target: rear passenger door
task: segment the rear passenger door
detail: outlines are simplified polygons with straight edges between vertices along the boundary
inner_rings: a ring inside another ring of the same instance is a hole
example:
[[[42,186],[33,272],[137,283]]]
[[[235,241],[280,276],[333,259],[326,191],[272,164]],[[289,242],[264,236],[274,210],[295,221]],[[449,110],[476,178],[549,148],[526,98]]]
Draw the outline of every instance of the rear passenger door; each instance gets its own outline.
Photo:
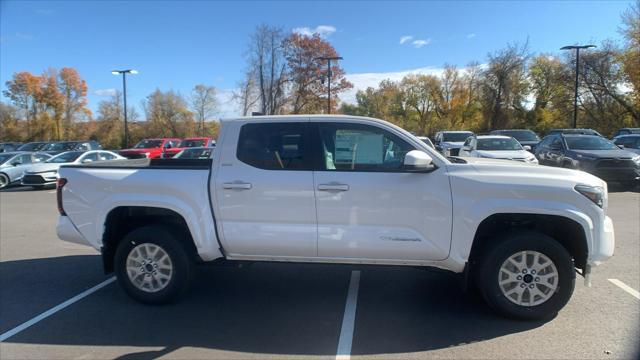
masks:
[[[215,178],[218,230],[224,250],[232,257],[317,257],[317,226],[313,179],[312,142],[308,119],[293,121],[236,123],[231,122],[226,126],[224,142],[215,152],[220,152],[221,159]]]

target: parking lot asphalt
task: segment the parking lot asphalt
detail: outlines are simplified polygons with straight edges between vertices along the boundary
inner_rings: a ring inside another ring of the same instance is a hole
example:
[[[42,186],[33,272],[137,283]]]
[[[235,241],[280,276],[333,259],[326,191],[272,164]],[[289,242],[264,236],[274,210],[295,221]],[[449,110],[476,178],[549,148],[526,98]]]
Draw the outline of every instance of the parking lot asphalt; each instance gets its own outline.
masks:
[[[640,287],[640,194],[636,192],[615,192],[610,194],[609,214],[614,221],[617,242],[614,257],[593,271],[593,287],[583,287],[582,277],[578,277],[573,298],[556,318],[543,322],[512,321],[495,315],[476,295],[463,293],[454,275],[444,272],[407,268],[382,268],[324,265],[262,263],[240,268],[200,267],[192,288],[179,303],[167,306],[144,306],[129,299],[116,283],[111,283],[18,333],[0,342],[0,359],[37,358],[111,358],[130,359],[163,357],[191,359],[300,358],[336,358],[338,343],[346,339],[351,342],[350,358],[408,359],[429,358],[552,358],[556,359],[621,358],[637,359],[640,354],[640,300],[608,279],[616,279],[637,292]],[[55,234],[57,215],[54,192],[14,188],[0,192],[0,334],[4,334],[23,323],[110,278],[102,272],[100,256],[93,249],[60,241]],[[345,308],[350,286],[355,289],[353,335],[344,332]],[[360,271],[359,283],[352,285],[352,271]]]

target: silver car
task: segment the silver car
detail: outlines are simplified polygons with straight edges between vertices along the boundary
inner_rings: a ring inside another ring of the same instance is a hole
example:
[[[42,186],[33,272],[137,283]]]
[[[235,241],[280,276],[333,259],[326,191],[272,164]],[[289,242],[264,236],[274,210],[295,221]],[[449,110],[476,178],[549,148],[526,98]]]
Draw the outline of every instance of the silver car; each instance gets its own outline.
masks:
[[[0,189],[4,188],[14,183],[21,181],[22,178],[27,170],[35,163],[41,163],[51,158],[51,155],[44,153],[18,152],[9,152],[5,153],[0,153]]]

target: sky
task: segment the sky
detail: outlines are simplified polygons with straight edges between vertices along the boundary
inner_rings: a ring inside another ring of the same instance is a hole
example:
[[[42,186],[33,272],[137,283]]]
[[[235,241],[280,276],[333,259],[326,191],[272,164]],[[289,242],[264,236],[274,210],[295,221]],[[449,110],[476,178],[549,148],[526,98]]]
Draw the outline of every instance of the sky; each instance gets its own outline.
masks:
[[[0,0],[0,79],[2,91],[14,72],[27,71],[38,74],[49,68],[74,67],[87,82],[89,106],[95,113],[98,103],[123,85],[121,78],[110,74],[113,69],[136,69],[139,73],[127,78],[128,104],[135,106],[143,118],[141,101],[155,89],[174,90],[186,96],[197,83],[212,85],[219,89],[219,117],[238,116],[238,108],[229,97],[242,77],[246,66],[244,55],[250,35],[259,23],[280,26],[287,32],[318,33],[329,41],[344,58],[341,64],[355,86],[353,90],[340,96],[342,101],[353,102],[357,90],[376,85],[384,79],[398,80],[408,73],[438,73],[445,63],[465,68],[471,61],[486,62],[487,54],[512,43],[528,42],[532,53],[558,53],[561,46],[572,44],[600,43],[604,39],[622,40],[618,31],[621,13],[630,6],[631,1],[423,1],[413,2],[357,1],[325,2],[281,1],[233,1],[14,1]]]

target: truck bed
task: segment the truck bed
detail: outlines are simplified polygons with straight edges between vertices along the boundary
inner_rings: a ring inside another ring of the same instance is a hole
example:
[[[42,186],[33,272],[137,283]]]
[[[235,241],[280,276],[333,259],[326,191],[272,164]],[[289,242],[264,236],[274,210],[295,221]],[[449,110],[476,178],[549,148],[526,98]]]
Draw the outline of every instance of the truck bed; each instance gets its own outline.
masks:
[[[67,165],[61,166],[67,168],[107,168],[152,169],[174,169],[178,170],[182,169],[199,170],[207,170],[211,168],[212,163],[212,159],[150,159],[145,158],[141,159],[133,159],[106,161],[100,161],[86,164],[76,165]]]

